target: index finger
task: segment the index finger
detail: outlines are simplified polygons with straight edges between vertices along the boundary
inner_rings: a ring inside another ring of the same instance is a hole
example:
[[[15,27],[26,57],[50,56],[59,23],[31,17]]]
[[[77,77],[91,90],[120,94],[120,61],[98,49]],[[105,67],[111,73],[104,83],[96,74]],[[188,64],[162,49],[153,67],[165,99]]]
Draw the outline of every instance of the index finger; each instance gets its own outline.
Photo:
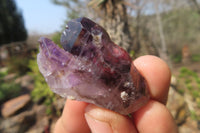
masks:
[[[156,56],[146,55],[147,56],[142,56],[138,58],[133,62],[135,66],[138,70],[143,76],[146,80],[149,86],[149,91],[151,99],[153,99],[160,102],[164,104],[166,104],[169,87],[170,84],[171,74],[170,70],[168,66],[164,61],[157,57]]]

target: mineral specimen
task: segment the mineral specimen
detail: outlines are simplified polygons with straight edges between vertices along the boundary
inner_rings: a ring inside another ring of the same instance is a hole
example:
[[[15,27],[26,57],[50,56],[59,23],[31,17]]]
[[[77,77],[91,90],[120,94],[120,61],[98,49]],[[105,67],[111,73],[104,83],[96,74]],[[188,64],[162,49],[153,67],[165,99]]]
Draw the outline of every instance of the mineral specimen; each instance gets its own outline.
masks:
[[[148,86],[145,79],[140,74],[133,64],[131,65],[132,60],[127,52],[117,45],[113,43],[105,30],[99,25],[87,18],[84,17],[69,21],[67,26],[61,37],[61,44],[64,49],[60,48],[50,40],[43,37],[39,39],[40,47],[40,51],[37,57],[38,64],[40,71],[46,79],[46,81],[53,91],[61,96],[94,104],[114,111],[126,115],[137,110],[147,102],[149,98],[148,91]],[[130,75],[130,69],[132,66],[133,73]]]

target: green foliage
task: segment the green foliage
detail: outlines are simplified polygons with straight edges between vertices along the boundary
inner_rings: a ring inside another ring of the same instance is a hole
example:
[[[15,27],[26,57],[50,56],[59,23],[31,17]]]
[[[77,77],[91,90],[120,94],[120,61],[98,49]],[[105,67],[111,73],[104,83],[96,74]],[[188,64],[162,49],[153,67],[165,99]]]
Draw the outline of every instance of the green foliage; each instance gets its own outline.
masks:
[[[196,55],[192,55],[192,61],[197,62],[199,62],[200,60],[200,54],[194,54]]]
[[[182,75],[178,77],[182,78],[184,84],[187,90],[188,90],[187,93],[189,92],[192,96],[194,100],[197,104],[197,107],[200,108],[200,76],[199,78],[197,73],[193,71],[188,69],[189,68],[183,67],[180,70],[180,75]],[[190,111],[190,115],[193,120],[200,120],[200,116],[197,115],[195,111],[191,110]]]
[[[135,56],[135,51],[133,50],[131,50],[129,54],[131,58],[134,58]]]
[[[7,100],[8,100],[19,95],[21,91],[21,88],[19,84],[16,84],[11,81],[4,81],[4,77],[9,73],[5,72],[0,72],[0,104]]]
[[[16,41],[22,41],[26,39],[27,37],[27,32],[24,25],[24,22],[22,14],[17,8],[16,4],[14,0],[1,0],[0,3],[1,8],[0,9],[1,10],[0,13],[0,45],[6,43],[8,43]]]
[[[177,54],[171,57],[171,58],[174,63],[180,63],[182,61],[182,57],[181,54]]]
[[[61,35],[61,34],[62,33],[58,32],[54,34],[52,38],[52,41],[58,45],[60,48],[61,46],[60,41]]]
[[[193,120],[197,120],[197,115],[195,111],[190,111],[190,115]]]
[[[186,79],[185,82],[187,84],[191,83],[193,81],[190,79]]]
[[[184,89],[178,89],[178,94],[179,92],[182,96],[185,92],[185,90]]]
[[[0,72],[0,81],[4,79],[3,78],[9,73],[6,71],[2,71],[4,72]]]
[[[23,75],[25,74],[30,70],[28,66],[29,60],[29,58],[28,57],[20,56],[14,56],[12,57],[8,60],[6,64],[8,67],[8,72],[11,73],[17,73],[19,75]]]
[[[185,77],[186,78],[191,76],[196,79],[197,77],[198,79],[198,77],[197,73],[193,71],[188,69],[189,68],[183,67],[180,69],[180,73],[179,77]]]
[[[165,33],[167,33],[167,37],[170,37],[167,39],[172,39],[168,41],[174,41],[174,43],[173,44],[178,42],[182,43],[181,42],[187,43],[196,39],[195,36],[196,38],[195,34],[199,34],[199,32],[198,30],[200,17],[198,13],[193,10],[189,9],[181,9],[177,10],[174,10],[170,12],[163,15],[164,29]]]
[[[197,114],[194,110],[191,110],[190,113],[191,118],[196,121],[199,121],[200,120],[200,116],[198,115]]]
[[[178,80],[181,80],[183,85],[185,86],[182,86],[186,88],[185,92],[186,90],[187,94],[189,92],[191,94],[198,106],[200,109],[200,78],[197,73],[185,67],[182,67],[180,70],[179,78],[181,78]],[[193,111],[191,114],[192,118],[197,119]]]
[[[192,96],[194,96],[194,98],[198,98],[200,96],[200,92],[197,90],[193,90],[192,92]]]
[[[193,86],[189,83],[186,83],[186,86],[188,90],[192,91]]]
[[[194,47],[194,46],[198,45],[199,39],[198,39],[200,35],[199,28],[200,16],[194,9],[186,8],[182,8],[178,9],[175,9],[168,12],[162,14],[163,29],[165,34],[165,37],[168,49],[170,55],[176,56],[178,54],[176,53],[180,53],[179,57],[175,57],[175,62],[179,62],[181,58],[180,59],[181,55],[181,51],[184,45],[190,45],[190,47]],[[193,59],[196,60],[196,57],[194,55]],[[194,50],[198,51],[197,49]],[[199,58],[197,59],[198,61],[199,59]]]
[[[49,114],[53,113],[51,112],[52,108],[52,104],[56,98],[55,94],[51,91],[44,78],[40,72],[37,64],[36,58],[33,58],[35,59],[29,61],[29,67],[31,70],[32,71],[28,73],[34,78],[34,89],[31,93],[31,94],[33,101],[37,102],[44,98],[44,102],[43,102],[47,107],[46,113]]]

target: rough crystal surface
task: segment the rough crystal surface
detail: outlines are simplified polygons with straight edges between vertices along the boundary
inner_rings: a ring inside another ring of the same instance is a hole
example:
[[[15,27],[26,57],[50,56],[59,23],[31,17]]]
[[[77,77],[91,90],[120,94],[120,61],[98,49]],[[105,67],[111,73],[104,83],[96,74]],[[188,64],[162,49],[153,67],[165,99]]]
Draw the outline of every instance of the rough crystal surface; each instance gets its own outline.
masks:
[[[43,37],[39,39],[40,47],[40,51],[37,57],[38,65],[40,70],[47,82],[54,92],[64,97],[83,101],[112,110],[125,115],[135,111],[145,104],[149,100],[148,90],[148,86],[144,78],[138,71],[133,64],[131,64],[132,61],[128,53],[120,47],[112,42],[106,31],[99,25],[87,18],[84,17],[69,21],[61,37],[61,43],[64,49],[60,48],[50,40]],[[132,76],[130,73],[131,66],[133,71]]]

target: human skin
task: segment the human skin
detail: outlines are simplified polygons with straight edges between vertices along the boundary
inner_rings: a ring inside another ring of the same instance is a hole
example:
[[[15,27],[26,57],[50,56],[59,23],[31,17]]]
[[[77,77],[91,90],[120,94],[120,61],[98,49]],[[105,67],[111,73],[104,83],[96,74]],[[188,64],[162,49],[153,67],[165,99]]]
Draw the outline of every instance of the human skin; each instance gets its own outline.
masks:
[[[174,133],[179,132],[172,116],[168,110],[165,105],[166,104],[169,87],[170,83],[171,73],[166,63],[159,58],[154,56],[146,55],[148,56],[143,56],[138,58],[133,62],[138,70],[144,77],[146,79],[149,86],[150,99],[148,103],[141,108],[135,112],[131,114],[132,118],[128,117],[106,109],[98,107],[94,105],[79,101],[67,100],[61,117],[60,117],[55,126],[54,132],[57,133],[118,133],[138,133],[136,132],[143,133]]]

